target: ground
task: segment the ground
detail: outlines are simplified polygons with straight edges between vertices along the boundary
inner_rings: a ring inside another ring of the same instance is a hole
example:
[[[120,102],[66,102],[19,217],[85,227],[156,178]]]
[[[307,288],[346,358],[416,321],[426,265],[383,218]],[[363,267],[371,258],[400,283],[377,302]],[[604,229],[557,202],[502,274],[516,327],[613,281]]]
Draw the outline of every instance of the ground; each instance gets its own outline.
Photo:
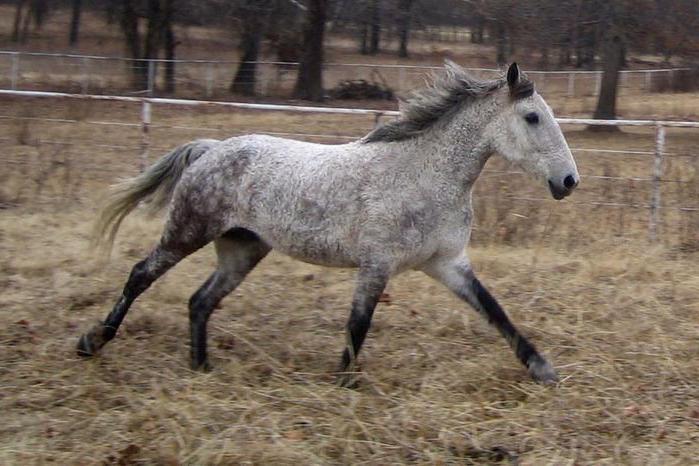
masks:
[[[698,214],[675,207],[697,207],[696,152],[699,134],[689,130],[670,130],[663,179],[658,243],[647,240],[654,132],[637,127],[612,135],[592,134],[579,127],[564,128],[584,178],[578,192],[564,202],[549,201],[544,187],[493,159],[478,184],[475,203],[477,222],[470,254],[480,279],[491,290],[526,335],[553,361],[562,380],[555,388],[534,384],[498,334],[439,284],[416,272],[406,273],[392,281],[380,306],[361,357],[362,379],[357,390],[335,387],[333,373],[339,360],[353,284],[353,271],[315,267],[272,253],[218,309],[210,322],[211,373],[190,372],[186,301],[215,266],[210,246],[182,262],[138,299],[115,340],[94,360],[79,359],[74,352],[78,336],[109,311],[134,263],[141,259],[158,238],[162,221],[137,212],[127,220],[109,259],[89,247],[92,222],[109,183],[138,172],[142,140],[138,126],[108,125],[97,122],[137,123],[138,107],[121,104],[91,104],[49,100],[3,99],[0,138],[4,146],[0,176],[0,413],[0,464],[455,464],[692,464],[699,456],[699,346]],[[173,145],[201,136],[218,137],[249,131],[283,132],[328,143],[367,132],[373,123],[365,118],[156,107],[147,161],[153,161]],[[675,109],[697,110],[686,102],[694,97],[654,95],[644,101],[622,99],[621,110],[630,116],[688,117]],[[558,105],[583,114],[584,100],[551,100]]]

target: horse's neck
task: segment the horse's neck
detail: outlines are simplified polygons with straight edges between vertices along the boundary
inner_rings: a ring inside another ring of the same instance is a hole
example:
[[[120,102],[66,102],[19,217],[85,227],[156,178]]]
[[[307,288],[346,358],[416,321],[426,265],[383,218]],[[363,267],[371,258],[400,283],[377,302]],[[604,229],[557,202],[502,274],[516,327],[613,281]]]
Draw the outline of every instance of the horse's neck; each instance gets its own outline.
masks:
[[[432,128],[424,134],[412,140],[403,141],[404,147],[405,160],[411,160],[419,164],[419,169],[424,171],[425,176],[434,176],[445,182],[454,183],[469,191],[481,172],[492,152],[489,142],[484,137],[484,130],[491,116],[480,119],[474,117],[470,118],[461,118],[457,117],[439,127]]]

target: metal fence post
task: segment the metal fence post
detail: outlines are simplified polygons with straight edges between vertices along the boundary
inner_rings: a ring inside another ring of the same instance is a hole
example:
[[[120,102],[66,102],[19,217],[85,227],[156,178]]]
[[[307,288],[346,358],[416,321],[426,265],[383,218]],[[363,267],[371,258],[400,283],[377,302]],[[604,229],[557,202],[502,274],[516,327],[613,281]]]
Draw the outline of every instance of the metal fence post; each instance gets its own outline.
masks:
[[[81,83],[81,92],[83,95],[88,93],[89,87],[89,63],[87,57],[83,57],[81,61],[82,74]]]
[[[268,86],[269,82],[267,78],[263,72],[261,72],[259,64],[258,68],[257,77],[258,75],[257,84],[259,95],[267,96],[268,92]]]
[[[206,97],[209,98],[213,95],[214,75],[213,62],[207,63],[206,76]]]
[[[381,123],[381,119],[383,115],[383,112],[376,112],[374,116],[374,128],[375,128],[379,127]]]
[[[149,133],[152,115],[151,108],[151,102],[147,100],[142,100],[141,117],[141,129],[142,133],[141,152],[140,171],[142,172],[148,167],[148,161],[150,141],[150,137]]]
[[[645,74],[645,87],[647,92],[650,92],[651,90],[651,73],[648,71],[646,71]]]
[[[599,95],[601,91],[602,71],[597,71],[596,74],[595,92],[595,96],[599,96]]]
[[[658,232],[658,222],[661,193],[661,180],[663,168],[663,158],[665,142],[665,127],[660,124],[656,125],[654,162],[652,180],[652,190],[650,207],[649,230],[649,239],[653,242],[657,240]]]
[[[154,95],[155,83],[155,66],[156,62],[151,59],[148,60],[147,77],[147,95],[152,97]]]
[[[574,96],[575,88],[575,73],[569,73],[568,76],[568,80],[567,95],[570,99]]]
[[[16,90],[18,85],[19,75],[19,54],[16,52],[12,54],[11,67],[11,89]]]

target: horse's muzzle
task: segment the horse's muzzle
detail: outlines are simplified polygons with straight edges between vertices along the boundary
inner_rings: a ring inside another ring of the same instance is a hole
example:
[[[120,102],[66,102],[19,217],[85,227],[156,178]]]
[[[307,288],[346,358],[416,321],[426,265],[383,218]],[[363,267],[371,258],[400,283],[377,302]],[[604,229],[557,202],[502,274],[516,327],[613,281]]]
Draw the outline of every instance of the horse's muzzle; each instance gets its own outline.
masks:
[[[574,175],[567,175],[560,184],[550,179],[548,181],[549,188],[552,195],[556,200],[560,200],[566,197],[572,193],[579,183],[579,178]]]

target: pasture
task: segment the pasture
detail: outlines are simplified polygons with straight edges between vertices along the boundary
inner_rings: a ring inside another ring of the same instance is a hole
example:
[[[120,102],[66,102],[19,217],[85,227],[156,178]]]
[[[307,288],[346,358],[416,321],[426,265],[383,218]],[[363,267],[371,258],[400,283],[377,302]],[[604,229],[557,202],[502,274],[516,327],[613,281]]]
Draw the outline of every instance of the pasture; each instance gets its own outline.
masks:
[[[390,283],[360,358],[364,377],[356,391],[335,387],[333,375],[342,347],[353,281],[352,271],[316,268],[272,253],[213,315],[210,325],[212,373],[202,374],[188,370],[187,300],[215,265],[213,251],[208,247],[182,262],[138,300],[115,340],[95,360],[79,360],[73,352],[78,336],[113,304],[131,267],[159,237],[160,221],[137,214],[127,220],[109,260],[88,248],[91,225],[107,186],[121,175],[138,173],[141,136],[139,127],[94,122],[135,123],[139,108],[123,104],[4,99],[0,133],[3,139],[0,229],[3,251],[0,257],[0,370],[2,375],[0,463],[7,464],[377,464],[400,463],[435,464],[691,464],[699,455],[698,328],[697,213],[662,209],[659,243],[647,242],[647,208],[600,206],[596,202],[647,205],[651,155],[574,151],[584,180],[571,199],[556,204],[542,186],[491,159],[475,193],[476,224],[471,255],[477,272],[522,330],[555,364],[563,381],[555,389],[534,384],[496,332],[437,283],[419,273],[406,273]],[[373,123],[365,118],[155,107],[150,161],[175,145],[196,137],[222,137],[239,132],[270,131],[334,136],[305,138],[329,142],[366,133]],[[662,193],[663,206],[696,206],[695,158],[699,132],[673,129],[668,132],[668,154]],[[603,136],[566,127],[571,148],[653,151],[653,131],[634,128]]]

